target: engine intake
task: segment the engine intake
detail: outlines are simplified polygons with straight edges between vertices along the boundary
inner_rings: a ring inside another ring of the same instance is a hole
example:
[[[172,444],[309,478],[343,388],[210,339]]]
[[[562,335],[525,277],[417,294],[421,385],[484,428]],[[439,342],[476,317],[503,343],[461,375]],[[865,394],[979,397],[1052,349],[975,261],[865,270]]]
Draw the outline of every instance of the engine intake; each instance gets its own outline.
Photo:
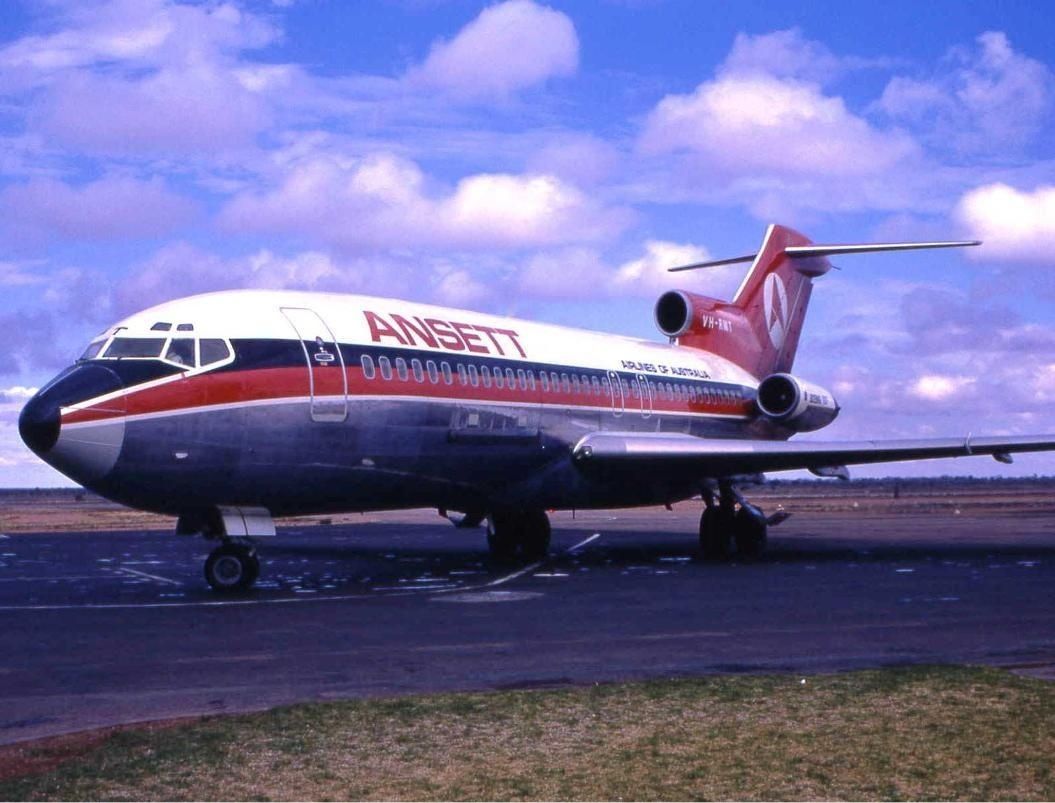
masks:
[[[837,417],[840,408],[834,397],[822,387],[803,381],[789,374],[779,373],[767,377],[758,387],[756,403],[761,413],[776,423],[798,432],[807,432],[820,429],[829,424]]]
[[[656,303],[654,313],[657,326],[662,333],[670,337],[678,337],[688,332],[691,326],[693,317],[693,304],[689,295],[683,291],[672,290],[661,295]]]

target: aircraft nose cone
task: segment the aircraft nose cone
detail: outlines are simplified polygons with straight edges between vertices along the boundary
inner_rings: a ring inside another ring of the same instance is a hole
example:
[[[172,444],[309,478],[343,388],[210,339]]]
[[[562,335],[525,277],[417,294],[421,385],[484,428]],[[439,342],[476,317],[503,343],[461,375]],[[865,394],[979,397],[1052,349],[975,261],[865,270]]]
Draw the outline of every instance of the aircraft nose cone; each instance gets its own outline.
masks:
[[[115,465],[123,444],[124,432],[124,397],[111,397],[112,392],[123,389],[123,383],[118,375],[105,366],[91,363],[80,363],[65,370],[38,392],[24,407],[19,418],[20,435],[27,446],[47,463],[81,484],[87,484],[105,477]],[[90,403],[89,415],[73,424],[63,424],[63,409],[86,402]]]
[[[60,433],[60,408],[53,394],[38,393],[27,403],[21,412],[18,424],[21,438],[32,451],[38,455],[43,455],[50,451],[57,441]]]

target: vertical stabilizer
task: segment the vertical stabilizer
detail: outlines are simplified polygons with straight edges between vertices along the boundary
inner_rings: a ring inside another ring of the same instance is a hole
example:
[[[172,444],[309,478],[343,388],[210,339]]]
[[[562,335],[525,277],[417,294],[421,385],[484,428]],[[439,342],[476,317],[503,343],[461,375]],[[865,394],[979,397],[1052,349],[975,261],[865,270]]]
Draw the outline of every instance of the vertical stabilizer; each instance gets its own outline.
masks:
[[[794,258],[785,253],[785,248],[811,245],[811,241],[800,233],[781,225],[769,225],[762,245],[732,302],[732,306],[741,311],[755,336],[757,344],[756,364],[748,369],[758,376],[791,371],[812,290],[812,279],[827,272],[831,266],[825,256]]]

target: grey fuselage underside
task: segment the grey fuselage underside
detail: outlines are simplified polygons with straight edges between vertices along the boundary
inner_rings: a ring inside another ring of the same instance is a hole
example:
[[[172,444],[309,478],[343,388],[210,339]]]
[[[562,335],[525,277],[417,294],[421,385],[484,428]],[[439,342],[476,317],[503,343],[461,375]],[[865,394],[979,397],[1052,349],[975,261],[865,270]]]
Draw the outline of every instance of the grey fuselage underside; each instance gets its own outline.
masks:
[[[631,480],[585,476],[572,462],[571,449],[582,436],[598,431],[686,433],[703,437],[782,437],[767,420],[695,416],[627,410],[618,416],[610,411],[413,399],[359,398],[350,395],[344,421],[314,421],[306,399],[188,411],[125,422],[120,455],[109,474],[87,485],[102,495],[134,507],[173,515],[223,505],[267,508],[275,516],[429,507],[485,512],[501,508],[558,509],[620,507],[672,502],[698,494],[702,477],[650,479],[646,471]]]

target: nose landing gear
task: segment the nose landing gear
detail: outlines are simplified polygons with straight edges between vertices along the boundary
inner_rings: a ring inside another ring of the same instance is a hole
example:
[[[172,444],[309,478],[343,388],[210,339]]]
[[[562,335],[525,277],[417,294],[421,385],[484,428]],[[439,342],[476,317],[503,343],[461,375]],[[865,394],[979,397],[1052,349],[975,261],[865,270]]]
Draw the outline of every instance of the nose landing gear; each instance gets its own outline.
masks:
[[[229,539],[216,548],[208,557],[204,566],[205,579],[214,590],[221,592],[245,591],[252,587],[260,574],[260,563],[254,544]]]
[[[237,508],[220,507],[183,513],[177,521],[176,531],[178,535],[200,535],[207,539],[220,542],[205,561],[204,576],[211,588],[218,592],[239,592],[249,590],[259,577],[261,568],[256,548],[249,536],[275,536],[275,527],[269,511],[258,508]]]

